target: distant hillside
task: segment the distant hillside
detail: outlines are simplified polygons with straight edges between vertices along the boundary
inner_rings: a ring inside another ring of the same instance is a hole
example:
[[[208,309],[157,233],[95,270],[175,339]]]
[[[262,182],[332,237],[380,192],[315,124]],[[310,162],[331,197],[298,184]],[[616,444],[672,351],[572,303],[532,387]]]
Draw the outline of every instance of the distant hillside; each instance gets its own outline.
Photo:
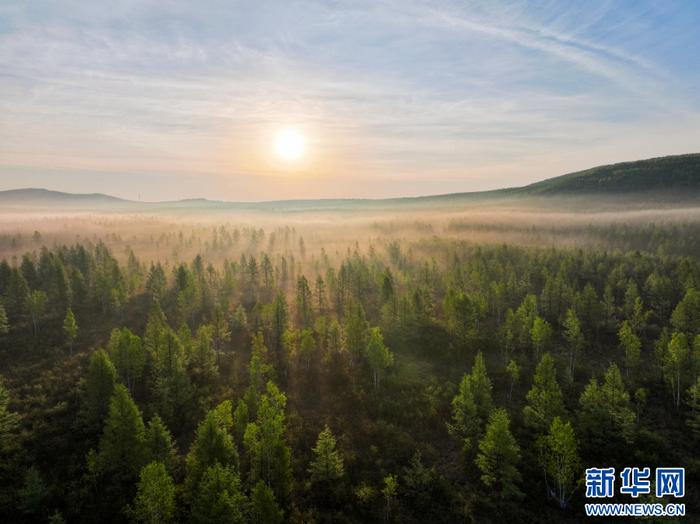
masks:
[[[567,194],[571,195],[600,194],[641,193],[655,191],[682,193],[690,192],[695,193],[700,192],[700,154],[686,154],[688,155],[670,156],[603,166],[555,177],[520,188],[519,192],[533,195],[538,194]]]
[[[137,202],[100,194],[76,194],[40,189],[23,189],[0,191],[0,206],[14,210],[43,209],[124,212],[175,212],[179,213],[253,211],[269,213],[320,212],[353,212],[369,210],[391,210],[435,207],[462,208],[466,206],[512,204],[540,207],[565,207],[573,209],[595,205],[599,207],[616,207],[625,196],[625,205],[640,208],[656,205],[671,206],[700,205],[700,154],[686,154],[601,166],[552,178],[526,186],[489,191],[457,193],[431,196],[382,199],[340,199],[288,200],[261,202],[224,202],[197,198],[165,202]],[[596,196],[595,201],[584,197]]]

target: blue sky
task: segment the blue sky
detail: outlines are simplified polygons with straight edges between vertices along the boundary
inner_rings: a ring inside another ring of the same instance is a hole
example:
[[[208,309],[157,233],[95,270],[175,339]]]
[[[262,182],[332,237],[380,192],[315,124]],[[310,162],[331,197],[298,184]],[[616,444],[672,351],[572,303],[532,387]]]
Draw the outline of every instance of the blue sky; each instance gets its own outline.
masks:
[[[278,1],[178,1],[63,2],[0,1],[0,189],[33,186],[75,192],[99,192],[147,200],[200,197],[234,200],[254,200],[309,197],[382,197],[480,190],[521,184],[599,164],[700,150],[700,3],[625,1],[548,2]],[[275,132],[290,125],[304,133],[307,150],[301,161],[286,165],[273,155]]]

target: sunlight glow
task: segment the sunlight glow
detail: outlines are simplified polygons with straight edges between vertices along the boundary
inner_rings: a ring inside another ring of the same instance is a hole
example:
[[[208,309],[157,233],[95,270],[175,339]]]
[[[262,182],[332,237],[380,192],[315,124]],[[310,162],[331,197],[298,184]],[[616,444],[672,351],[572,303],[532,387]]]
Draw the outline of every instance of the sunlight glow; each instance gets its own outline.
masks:
[[[288,161],[293,161],[297,160],[303,155],[305,147],[304,138],[301,132],[293,128],[284,128],[277,133],[274,144],[276,154],[281,158]]]

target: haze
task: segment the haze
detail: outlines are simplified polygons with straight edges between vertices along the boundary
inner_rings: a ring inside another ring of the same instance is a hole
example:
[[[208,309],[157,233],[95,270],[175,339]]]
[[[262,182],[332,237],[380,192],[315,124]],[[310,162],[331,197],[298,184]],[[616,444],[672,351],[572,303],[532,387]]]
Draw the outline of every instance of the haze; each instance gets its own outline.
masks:
[[[410,196],[515,186],[593,165],[697,150],[700,126],[700,41],[697,37],[700,7],[691,3],[605,2],[506,5],[494,2],[340,2],[330,6],[324,2],[122,2],[111,8],[99,3],[7,1],[0,6],[0,190],[30,186],[75,192],[101,192],[132,199],[161,200],[196,197],[242,201],[298,198]],[[274,154],[276,134],[290,126],[304,135],[305,154],[291,163]]]

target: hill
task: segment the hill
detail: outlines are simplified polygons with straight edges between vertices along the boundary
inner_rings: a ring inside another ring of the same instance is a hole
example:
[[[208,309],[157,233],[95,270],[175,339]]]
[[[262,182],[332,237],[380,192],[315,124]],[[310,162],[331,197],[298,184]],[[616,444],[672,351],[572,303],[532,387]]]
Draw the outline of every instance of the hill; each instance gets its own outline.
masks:
[[[625,204],[640,207],[652,205],[700,205],[700,154],[686,154],[601,166],[548,179],[522,187],[508,188],[490,191],[457,193],[427,196],[381,199],[339,199],[287,200],[260,202],[230,202],[201,199],[155,202],[136,202],[98,193],[88,194],[74,194],[35,188],[0,191],[0,205],[13,210],[33,208],[46,209],[128,212],[169,212],[186,213],[206,211],[221,212],[241,211],[275,213],[322,211],[348,212],[370,210],[403,209],[417,207],[461,207],[467,205],[511,204],[545,206],[576,205],[576,201],[586,199],[585,207],[591,203],[586,197],[595,196],[594,204],[603,207],[620,202],[625,197]]]
[[[685,193],[690,192],[700,192],[700,154],[688,154],[686,155],[670,156],[601,166],[548,179],[520,188],[519,192],[527,194],[631,194],[655,191]]]

